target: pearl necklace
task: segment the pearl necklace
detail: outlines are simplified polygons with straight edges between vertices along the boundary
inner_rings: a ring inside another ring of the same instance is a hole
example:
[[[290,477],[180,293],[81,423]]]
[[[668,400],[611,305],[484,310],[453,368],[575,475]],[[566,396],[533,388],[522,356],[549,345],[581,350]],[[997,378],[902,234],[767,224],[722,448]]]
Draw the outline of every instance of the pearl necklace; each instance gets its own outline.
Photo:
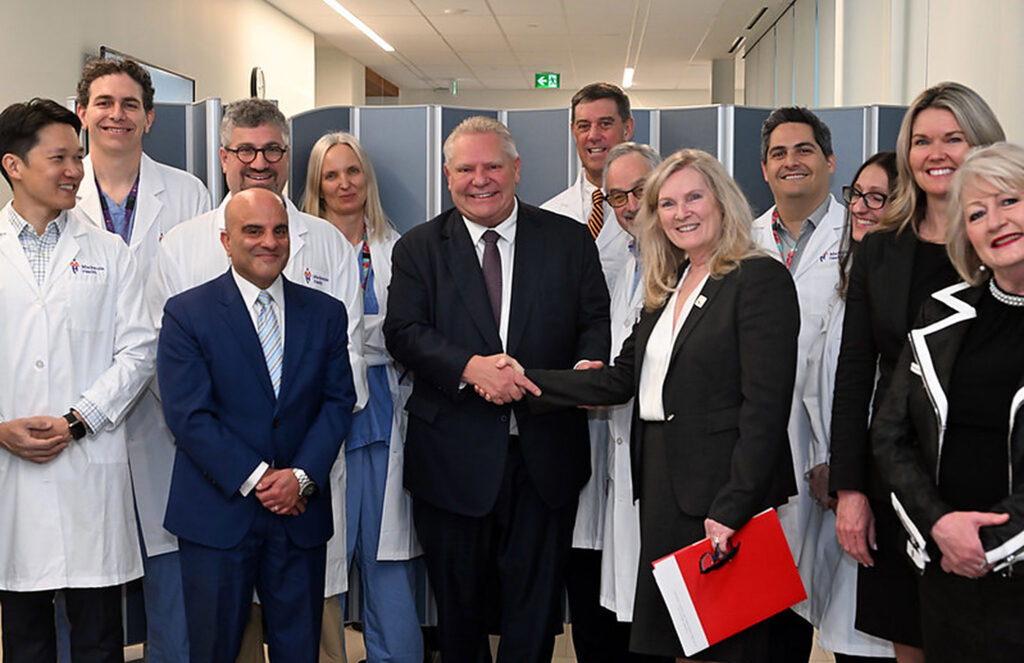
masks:
[[[1004,292],[996,283],[994,278],[989,280],[989,289],[992,296],[1001,303],[1009,306],[1018,307],[1024,307],[1024,295],[1017,295]]]

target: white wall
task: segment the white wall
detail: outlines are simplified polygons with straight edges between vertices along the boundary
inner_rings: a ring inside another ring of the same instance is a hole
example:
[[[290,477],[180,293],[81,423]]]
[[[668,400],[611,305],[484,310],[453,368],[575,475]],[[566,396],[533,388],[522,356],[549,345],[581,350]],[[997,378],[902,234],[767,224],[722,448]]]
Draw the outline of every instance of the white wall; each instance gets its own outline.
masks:
[[[365,105],[365,66],[321,38],[317,37],[315,41],[315,103],[316,107],[335,105]]]
[[[944,80],[954,80],[974,88],[988,101],[1001,121],[1010,141],[1024,142],[1024,115],[1018,111],[1024,104],[1024,60],[1019,53],[1019,35],[1024,23],[1024,3],[1019,0],[799,0],[783,17],[746,55],[744,62],[745,104],[767,106],[795,104],[821,107],[878,104],[909,104],[921,90]],[[807,78],[816,63],[817,74]],[[814,95],[814,82],[817,86],[817,104]],[[795,88],[788,83],[796,76]],[[817,35],[817,50],[812,46]]]
[[[545,90],[459,90],[457,95],[451,95],[449,91],[417,90],[406,90],[402,89],[396,104],[434,104],[491,109],[522,109],[568,107],[576,89]],[[710,84],[707,90],[627,90],[632,106],[638,108],[658,108],[710,104]]]
[[[278,100],[286,116],[314,106],[314,34],[262,0],[166,0],[159,2],[132,0],[50,0],[43,4],[14,0],[1,0],[5,26],[4,47],[0,52],[0,67],[4,72],[4,84],[0,88],[0,106],[35,96],[47,96],[61,100],[73,94],[85,56],[98,54],[101,44],[197,79],[197,98],[220,97],[227,101],[248,96],[250,68],[259,64],[265,71],[267,97]]]

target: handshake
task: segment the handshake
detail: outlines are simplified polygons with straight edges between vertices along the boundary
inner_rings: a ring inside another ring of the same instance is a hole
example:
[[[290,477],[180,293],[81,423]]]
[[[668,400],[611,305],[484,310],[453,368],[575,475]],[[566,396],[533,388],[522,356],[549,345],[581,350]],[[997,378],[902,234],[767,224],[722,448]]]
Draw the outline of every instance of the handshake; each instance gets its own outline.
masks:
[[[502,353],[488,356],[475,355],[470,358],[463,371],[462,381],[473,386],[477,394],[489,402],[501,405],[521,400],[527,392],[539,397],[542,391],[530,380],[525,375],[524,369],[517,360],[506,354]]]

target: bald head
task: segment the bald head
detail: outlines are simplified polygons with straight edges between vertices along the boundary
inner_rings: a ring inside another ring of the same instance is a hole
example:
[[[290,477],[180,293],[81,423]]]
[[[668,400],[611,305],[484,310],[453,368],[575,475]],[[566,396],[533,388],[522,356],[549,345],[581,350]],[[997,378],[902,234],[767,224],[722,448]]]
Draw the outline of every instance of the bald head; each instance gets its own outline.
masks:
[[[234,194],[225,207],[225,229],[221,234],[221,240],[235,270],[238,274],[261,289],[267,288],[277,279],[287,263],[289,254],[288,214],[284,200],[275,192],[261,188],[250,188]]]

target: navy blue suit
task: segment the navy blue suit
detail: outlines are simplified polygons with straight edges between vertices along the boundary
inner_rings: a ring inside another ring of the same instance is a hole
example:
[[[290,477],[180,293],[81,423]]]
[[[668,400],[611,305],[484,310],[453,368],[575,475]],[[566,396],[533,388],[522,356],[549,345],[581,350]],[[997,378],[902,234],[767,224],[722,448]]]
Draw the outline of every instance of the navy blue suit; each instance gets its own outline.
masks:
[[[284,356],[279,397],[275,397],[256,330],[231,272],[170,299],[165,307],[158,351],[158,370],[164,412],[177,447],[165,527],[181,539],[188,617],[193,661],[232,660],[248,615],[252,587],[256,586],[267,615],[269,645],[284,636],[276,631],[271,614],[309,614],[316,624],[312,652],[315,661],[323,593],[325,544],[333,533],[329,473],[350,425],[355,397],[347,351],[347,316],[343,304],[324,294],[283,279],[285,335]],[[320,489],[308,502],[304,513],[296,516],[274,515],[262,506],[253,492],[243,498],[238,489],[262,461],[276,468],[302,468]],[[288,655],[298,654],[292,641]]]

